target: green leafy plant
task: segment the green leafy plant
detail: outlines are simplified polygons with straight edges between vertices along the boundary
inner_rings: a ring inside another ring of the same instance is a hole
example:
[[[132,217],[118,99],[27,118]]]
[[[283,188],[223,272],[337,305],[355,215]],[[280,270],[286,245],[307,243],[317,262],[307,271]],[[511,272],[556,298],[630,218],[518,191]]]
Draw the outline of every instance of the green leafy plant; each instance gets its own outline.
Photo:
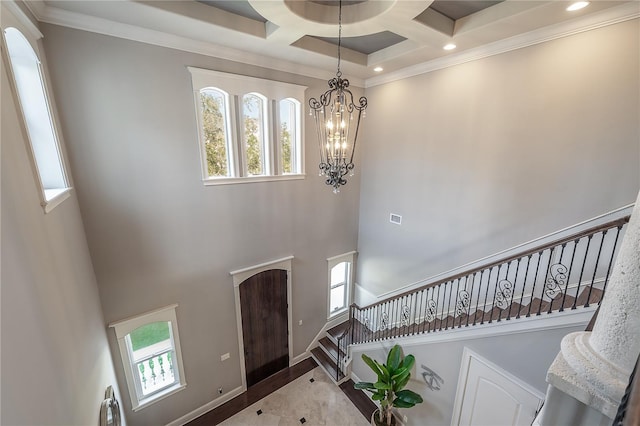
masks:
[[[390,351],[387,358],[386,364],[381,364],[364,354],[362,355],[362,359],[377,374],[377,380],[375,383],[367,382],[359,382],[354,385],[355,388],[370,392],[372,400],[380,402],[379,418],[374,419],[376,424],[391,426],[393,419],[392,408],[410,408],[423,401],[422,397],[416,393],[410,390],[404,389],[408,382],[411,376],[410,371],[416,361],[413,355],[403,356],[401,346],[395,345]]]

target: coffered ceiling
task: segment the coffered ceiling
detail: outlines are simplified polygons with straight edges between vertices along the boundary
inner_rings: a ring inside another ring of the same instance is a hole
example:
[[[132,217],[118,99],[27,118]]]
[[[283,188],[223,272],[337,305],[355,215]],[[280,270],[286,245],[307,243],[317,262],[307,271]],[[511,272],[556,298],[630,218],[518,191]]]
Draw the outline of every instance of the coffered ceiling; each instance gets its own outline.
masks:
[[[474,0],[342,0],[342,71],[354,84],[369,85],[506,51],[604,25],[639,17],[640,2],[635,1],[593,1],[583,9],[572,12],[566,10],[571,1]],[[38,20],[155,44],[223,57],[227,59],[329,79],[337,66],[338,2],[331,0],[181,0],[170,1],[32,0],[25,3]],[[442,48],[452,42],[457,48],[447,51]],[[382,67],[383,71],[376,73],[374,67]]]

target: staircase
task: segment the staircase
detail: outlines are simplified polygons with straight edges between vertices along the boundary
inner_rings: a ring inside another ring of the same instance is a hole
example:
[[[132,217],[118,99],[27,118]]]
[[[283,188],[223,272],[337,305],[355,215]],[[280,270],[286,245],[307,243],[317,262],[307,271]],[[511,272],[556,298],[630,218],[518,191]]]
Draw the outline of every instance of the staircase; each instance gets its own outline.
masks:
[[[450,330],[458,328],[510,321],[597,305],[603,297],[623,230],[630,219],[626,217],[601,225],[507,258],[418,288],[365,307],[350,305],[348,320],[329,330],[311,354],[337,384],[348,379],[349,347],[355,344]]]
[[[318,346],[312,349],[311,354],[316,361],[329,375],[333,379],[338,383],[342,382],[346,378],[342,370],[338,368],[339,362],[344,359],[346,354],[338,346],[339,339],[349,328],[349,321],[346,321],[326,331],[326,336],[319,340]]]

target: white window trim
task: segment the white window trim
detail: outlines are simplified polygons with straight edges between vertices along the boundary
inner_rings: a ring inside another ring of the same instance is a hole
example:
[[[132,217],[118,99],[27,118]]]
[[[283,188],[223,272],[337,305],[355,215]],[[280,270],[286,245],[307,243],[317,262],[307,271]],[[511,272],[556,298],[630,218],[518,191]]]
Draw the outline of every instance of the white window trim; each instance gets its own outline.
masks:
[[[356,251],[353,251],[328,258],[327,263],[327,320],[330,320],[348,311],[349,307],[352,302],[355,265]],[[348,270],[348,279],[345,290],[346,294],[346,303],[344,308],[336,311],[330,311],[331,289],[331,268],[343,262],[349,263]]]
[[[304,160],[305,145],[303,140],[304,130],[303,109],[306,86],[209,70],[188,66],[187,68],[191,74],[193,87],[199,138],[199,149],[201,157],[202,180],[205,186],[289,180],[305,179]],[[215,88],[225,92],[229,95],[229,121],[231,144],[226,148],[231,150],[230,158],[233,164],[228,165],[230,176],[209,177],[208,173],[202,133],[202,118],[200,108],[200,89]],[[266,116],[264,158],[264,175],[254,176],[248,176],[243,144],[241,120],[242,114],[241,109],[243,96],[251,93],[258,94],[267,98],[264,112]],[[299,152],[296,152],[296,159],[299,163],[297,168],[299,173],[282,174],[280,163],[280,138],[278,128],[278,102],[285,99],[294,99],[300,103],[299,117],[300,121],[296,130],[296,136],[299,141]]]
[[[178,332],[177,318],[176,313],[177,303],[136,316],[125,319],[109,324],[109,327],[114,329],[118,343],[133,411],[138,411],[182,390],[187,386],[182,359],[182,354]],[[138,393],[136,389],[136,381],[134,378],[134,367],[129,355],[129,352],[126,341],[126,336],[139,327],[156,322],[164,322],[167,321],[171,322],[173,344],[175,352],[175,362],[178,369],[178,380],[176,384],[161,391],[153,394],[143,399],[138,399]]]
[[[71,180],[67,170],[62,137],[59,127],[55,105],[49,86],[48,74],[44,63],[44,54],[39,50],[38,40],[44,37],[37,27],[21,9],[12,2],[2,2],[2,15],[1,33],[3,49],[3,60],[7,66],[12,88],[22,116],[21,124],[27,138],[28,150],[32,167],[39,189],[40,203],[46,215],[68,198],[72,189]],[[31,132],[27,126],[22,99],[20,97],[13,68],[13,64],[9,55],[4,33],[5,28],[13,27],[22,33],[38,58],[41,81],[47,108],[49,113],[50,123],[60,162],[60,167],[65,186],[60,188],[50,189],[45,189],[40,173],[31,139]]]

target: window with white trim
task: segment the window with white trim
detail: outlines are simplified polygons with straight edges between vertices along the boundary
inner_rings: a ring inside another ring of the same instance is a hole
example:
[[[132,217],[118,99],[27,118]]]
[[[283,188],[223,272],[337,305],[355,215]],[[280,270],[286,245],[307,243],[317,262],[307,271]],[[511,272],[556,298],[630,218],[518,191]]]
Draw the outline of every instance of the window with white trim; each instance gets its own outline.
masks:
[[[10,64],[10,68],[27,132],[30,149],[36,168],[36,172],[40,186],[43,206],[47,213],[67,197],[70,189],[60,148],[58,136],[43,73],[43,69],[38,55],[37,44],[30,42],[23,32],[17,26],[8,26],[3,28],[3,37]]]
[[[203,181],[207,185],[304,178],[304,163],[302,105],[306,86],[188,67],[192,77],[196,109]]]
[[[186,387],[178,330],[176,312],[176,304],[111,324],[110,327],[114,328],[118,343],[133,410],[137,411]]]
[[[328,319],[345,312],[348,308],[351,298],[351,292],[355,251],[327,259],[328,263]]]

